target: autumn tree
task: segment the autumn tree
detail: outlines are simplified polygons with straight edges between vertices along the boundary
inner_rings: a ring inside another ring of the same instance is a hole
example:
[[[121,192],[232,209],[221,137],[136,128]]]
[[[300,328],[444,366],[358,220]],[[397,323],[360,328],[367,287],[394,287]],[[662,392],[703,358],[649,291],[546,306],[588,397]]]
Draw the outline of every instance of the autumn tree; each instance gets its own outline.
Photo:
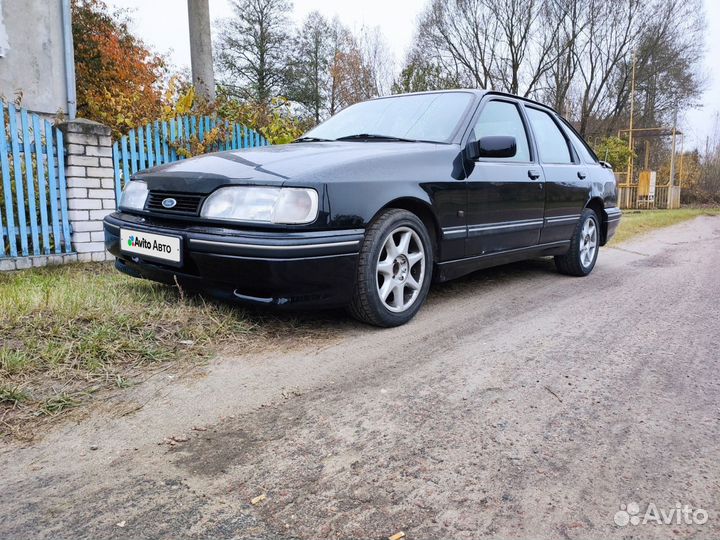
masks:
[[[343,108],[376,95],[374,85],[373,77],[369,67],[365,62],[357,39],[349,32],[341,31],[338,36],[337,47],[330,68],[330,74],[332,81],[332,96],[330,113],[333,114]]]
[[[162,56],[152,53],[144,43],[130,32],[126,12],[120,11],[111,12],[103,0],[73,0],[71,5],[76,77],[78,115],[84,118],[95,120],[111,127],[116,137],[134,127],[159,117],[162,110],[162,98],[161,83],[166,73],[165,61]]]
[[[329,21],[318,12],[312,12],[308,16],[292,41],[292,53],[288,61],[286,93],[289,99],[304,106],[309,112],[315,124],[350,104],[388,93],[392,79],[392,70],[383,38],[377,28],[363,28],[354,34],[337,19]]]
[[[329,69],[330,75],[329,114],[334,114],[349,105],[388,93],[392,80],[392,76],[385,45],[381,35],[377,29],[364,28],[356,35],[337,20],[333,21],[331,32],[332,46],[332,58]]]

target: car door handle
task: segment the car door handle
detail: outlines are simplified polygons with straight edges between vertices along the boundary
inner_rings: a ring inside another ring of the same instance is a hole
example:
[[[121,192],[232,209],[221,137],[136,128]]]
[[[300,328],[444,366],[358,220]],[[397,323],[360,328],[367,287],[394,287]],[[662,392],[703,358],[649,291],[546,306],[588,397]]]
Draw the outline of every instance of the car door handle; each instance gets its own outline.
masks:
[[[588,176],[587,175],[586,173],[582,171],[578,171],[577,174],[578,178],[580,179],[584,179]]]
[[[534,169],[530,169],[529,171],[528,169],[528,175],[530,179],[535,180],[541,177],[541,172],[538,170]]]

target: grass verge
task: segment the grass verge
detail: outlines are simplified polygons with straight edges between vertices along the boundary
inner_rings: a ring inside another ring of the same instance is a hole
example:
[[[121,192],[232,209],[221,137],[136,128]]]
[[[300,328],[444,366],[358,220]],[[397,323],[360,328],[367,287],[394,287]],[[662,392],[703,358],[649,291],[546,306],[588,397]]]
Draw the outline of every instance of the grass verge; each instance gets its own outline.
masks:
[[[29,419],[54,417],[87,402],[99,391],[131,385],[142,374],[172,361],[195,362],[208,358],[222,348],[232,346],[233,350],[252,351],[331,335],[332,325],[318,324],[318,317],[329,317],[323,314],[300,318],[253,312],[238,306],[210,301],[199,295],[184,294],[175,288],[127,277],[119,273],[109,264],[79,264],[0,274],[0,435],[28,436]]]
[[[720,208],[683,208],[674,210],[624,210],[620,224],[616,233],[609,245],[615,245],[628,240],[633,237],[650,231],[654,229],[671,226],[684,221],[689,220],[702,215],[710,215],[715,216],[720,215]]]

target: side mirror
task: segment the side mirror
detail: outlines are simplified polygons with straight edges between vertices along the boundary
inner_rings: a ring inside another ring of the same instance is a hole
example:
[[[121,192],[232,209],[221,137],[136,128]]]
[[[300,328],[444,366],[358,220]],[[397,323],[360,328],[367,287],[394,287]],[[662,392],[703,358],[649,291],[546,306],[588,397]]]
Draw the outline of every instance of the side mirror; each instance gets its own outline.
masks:
[[[505,158],[514,157],[517,152],[516,138],[512,136],[488,136],[480,138],[478,141],[473,141],[468,143],[465,149],[466,158],[471,161],[476,161],[481,158]]]

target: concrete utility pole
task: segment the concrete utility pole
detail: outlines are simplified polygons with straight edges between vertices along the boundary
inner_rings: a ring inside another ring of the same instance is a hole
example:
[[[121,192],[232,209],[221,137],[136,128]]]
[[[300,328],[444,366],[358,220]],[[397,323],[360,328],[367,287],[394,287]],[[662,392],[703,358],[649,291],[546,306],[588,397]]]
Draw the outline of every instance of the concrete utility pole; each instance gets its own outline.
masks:
[[[669,178],[669,187],[672,188],[674,184],[675,176],[675,158],[676,152],[677,116],[677,108],[674,113],[674,118],[673,123],[671,145],[670,177]]]
[[[210,21],[208,0],[188,0],[189,33],[191,57],[192,80],[198,94],[211,101],[215,101],[215,84],[213,66]]]

